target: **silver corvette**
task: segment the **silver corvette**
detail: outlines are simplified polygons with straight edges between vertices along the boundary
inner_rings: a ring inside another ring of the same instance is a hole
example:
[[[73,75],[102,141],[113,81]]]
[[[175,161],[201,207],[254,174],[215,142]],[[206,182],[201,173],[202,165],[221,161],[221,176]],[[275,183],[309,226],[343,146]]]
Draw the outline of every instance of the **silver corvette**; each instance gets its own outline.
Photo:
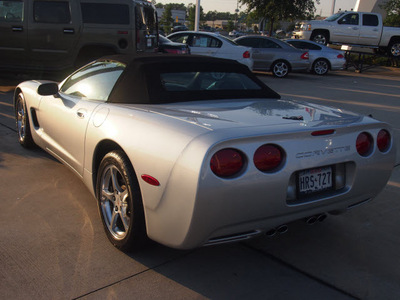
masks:
[[[391,174],[395,159],[392,129],[385,123],[346,111],[308,103],[280,99],[279,95],[265,85],[243,65],[230,60],[192,56],[147,55],[130,57],[109,57],[97,60],[78,70],[60,83],[45,81],[26,81],[16,87],[14,101],[19,143],[25,147],[39,146],[68,166],[82,179],[97,200],[100,214],[107,235],[112,244],[124,251],[140,248],[148,238],[170,247],[182,249],[245,239],[276,230],[284,231],[288,222],[304,218],[323,218],[326,213],[340,213],[372,199],[384,188]]]

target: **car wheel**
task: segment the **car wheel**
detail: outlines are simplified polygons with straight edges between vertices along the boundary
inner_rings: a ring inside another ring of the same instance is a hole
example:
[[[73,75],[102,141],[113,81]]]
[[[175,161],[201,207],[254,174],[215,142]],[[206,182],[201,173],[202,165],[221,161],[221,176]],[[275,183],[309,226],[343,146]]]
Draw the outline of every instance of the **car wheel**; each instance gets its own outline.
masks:
[[[396,42],[392,42],[389,47],[389,55],[391,55],[393,57],[400,57],[400,41],[394,41]]]
[[[16,124],[19,143],[24,147],[27,148],[32,148],[35,144],[34,142],[31,134],[29,118],[26,107],[26,103],[22,92],[20,93],[19,93],[17,97],[15,109],[16,117]]]
[[[326,45],[327,45],[328,41],[328,37],[326,33],[322,32],[317,32],[312,35],[311,40],[319,44]]]
[[[287,76],[289,72],[289,65],[284,61],[278,61],[273,64],[271,69],[274,76],[279,78],[283,78]]]
[[[313,63],[312,67],[312,71],[316,74],[319,75],[324,75],[328,72],[329,68],[329,63],[327,60],[323,59],[318,59]]]
[[[125,251],[136,250],[142,247],[146,241],[146,235],[143,206],[140,189],[134,170],[129,160],[123,151],[112,151],[105,155],[100,164],[98,172],[96,190],[99,210],[101,217],[107,236],[113,245],[119,249]]]

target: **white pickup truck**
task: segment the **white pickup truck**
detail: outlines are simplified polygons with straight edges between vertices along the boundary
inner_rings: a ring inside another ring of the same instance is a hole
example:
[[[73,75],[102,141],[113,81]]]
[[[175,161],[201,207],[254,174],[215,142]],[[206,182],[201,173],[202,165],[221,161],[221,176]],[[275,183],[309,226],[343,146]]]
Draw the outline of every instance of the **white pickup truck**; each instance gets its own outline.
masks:
[[[382,18],[380,14],[365,12],[346,11],[339,12],[323,20],[319,20],[305,21],[301,23],[299,29],[293,32],[293,38],[311,40],[325,45],[329,43],[334,44],[357,45],[368,46],[372,48],[377,48],[384,51],[393,56],[400,57],[400,28],[390,27],[383,27]]]

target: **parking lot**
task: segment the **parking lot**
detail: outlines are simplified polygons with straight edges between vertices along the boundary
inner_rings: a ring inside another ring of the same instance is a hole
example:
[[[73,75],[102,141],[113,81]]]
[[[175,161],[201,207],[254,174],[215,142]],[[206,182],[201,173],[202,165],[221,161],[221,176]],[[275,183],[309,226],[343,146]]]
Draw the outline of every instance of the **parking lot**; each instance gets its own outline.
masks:
[[[189,251],[178,251],[155,244],[138,253],[123,253],[112,247],[103,231],[95,200],[80,180],[68,169],[41,150],[26,150],[18,144],[12,107],[12,90],[21,78],[0,78],[0,214],[0,299],[114,299],[138,297],[142,299],[354,299],[399,299],[400,291],[400,69],[378,68],[355,74],[354,70],[333,72],[325,76],[317,76],[310,74],[290,74],[286,79],[277,79],[268,74],[259,73],[259,78],[285,98],[301,100],[337,107],[369,115],[392,124],[397,150],[397,159],[392,176],[382,193],[373,201],[338,216],[330,216],[323,222],[310,226],[301,221],[290,224],[286,234],[258,238],[250,241],[202,248]]]

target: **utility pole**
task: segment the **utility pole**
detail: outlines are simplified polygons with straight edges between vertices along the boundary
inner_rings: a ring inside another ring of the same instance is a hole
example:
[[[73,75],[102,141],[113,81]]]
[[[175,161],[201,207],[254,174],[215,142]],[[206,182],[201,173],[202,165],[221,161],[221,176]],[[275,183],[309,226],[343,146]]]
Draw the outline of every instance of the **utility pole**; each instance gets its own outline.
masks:
[[[332,7],[331,15],[335,14],[335,8],[336,0],[333,0]]]
[[[200,0],[196,0],[196,5],[195,22],[195,31],[199,31],[200,15]]]

